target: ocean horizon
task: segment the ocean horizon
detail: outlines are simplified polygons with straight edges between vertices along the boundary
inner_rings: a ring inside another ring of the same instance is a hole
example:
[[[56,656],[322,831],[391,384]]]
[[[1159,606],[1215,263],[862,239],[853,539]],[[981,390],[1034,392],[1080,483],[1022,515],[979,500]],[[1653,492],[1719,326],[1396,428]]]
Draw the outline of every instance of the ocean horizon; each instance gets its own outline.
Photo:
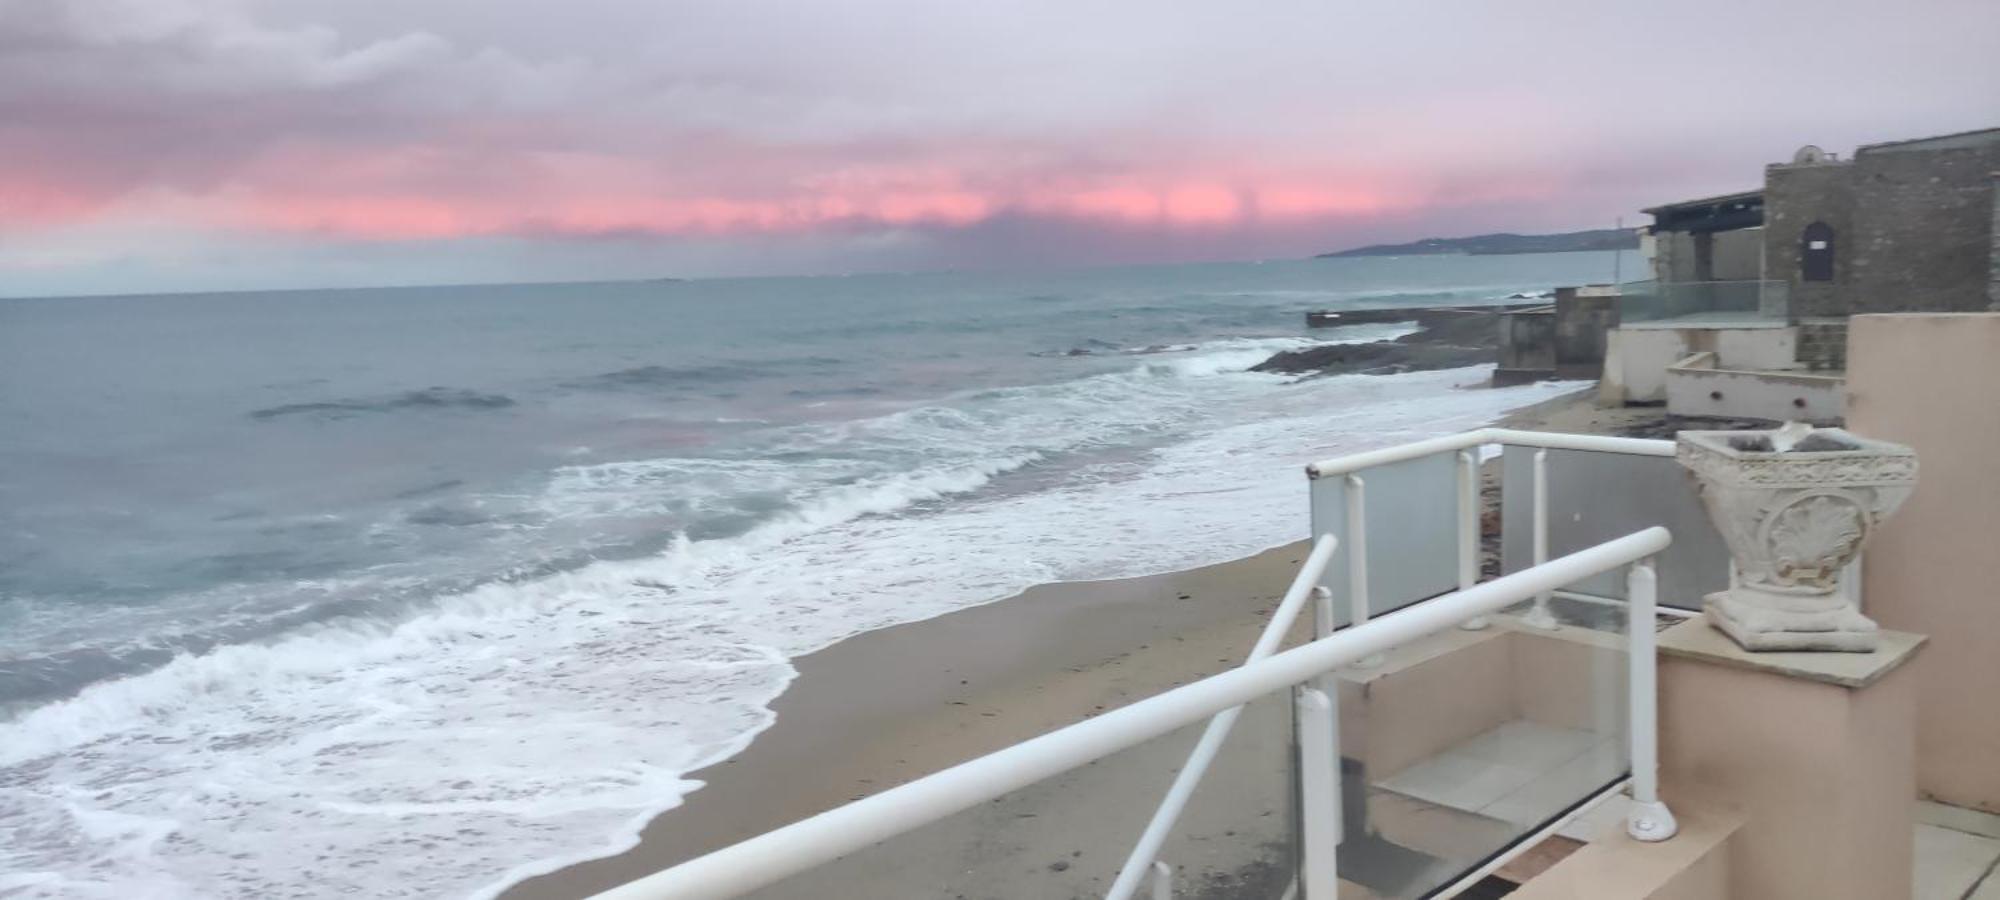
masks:
[[[533,873],[630,847],[642,825],[699,787],[687,774],[737,754],[773,721],[769,706],[797,674],[788,661],[851,636],[999,600],[1036,584],[1150,574],[1235,559],[1307,536],[1301,464],[1321,457],[1475,427],[1575,386],[1484,387],[1490,368],[1304,378],[1247,371],[1276,352],[1405,334],[1400,323],[1306,330],[1306,310],[1486,303],[1612,276],[1614,253],[1378,257],[1081,269],[302,290],[0,300],[0,892],[36,896],[258,897],[309,892],[487,897]]]

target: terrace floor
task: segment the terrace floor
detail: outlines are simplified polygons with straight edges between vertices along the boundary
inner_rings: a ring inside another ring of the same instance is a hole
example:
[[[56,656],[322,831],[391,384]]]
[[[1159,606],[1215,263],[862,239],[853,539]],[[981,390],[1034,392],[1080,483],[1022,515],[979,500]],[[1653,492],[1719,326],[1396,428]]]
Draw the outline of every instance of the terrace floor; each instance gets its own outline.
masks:
[[[1614,781],[1625,770],[1626,753],[1622,734],[1564,728],[1523,718],[1507,721],[1473,737],[1453,743],[1368,785],[1371,818],[1386,838],[1441,860],[1470,860],[1563,812],[1566,806]],[[1912,900],[2000,900],[2000,816],[1931,802],[1917,802],[1913,818],[1914,866]],[[1617,793],[1576,815],[1502,876],[1530,878],[1579,846],[1624,828],[1629,801]],[[1495,632],[1450,631],[1391,654],[1382,668],[1345,673],[1358,681],[1492,639]],[[1624,624],[1600,605],[1557,597],[1550,607],[1569,628],[1562,631],[1569,639],[1590,641],[1592,632],[1605,633],[1614,644]],[[1356,896],[1391,897],[1404,895],[1368,877]],[[1496,616],[1498,629],[1521,629],[1514,614]],[[1661,625],[1680,621],[1663,615]]]
[[[1915,831],[1916,855],[1914,900],[2000,900],[2000,873],[1995,872],[1996,865],[2000,865],[2000,816],[1929,802],[1920,802],[1917,809]]]

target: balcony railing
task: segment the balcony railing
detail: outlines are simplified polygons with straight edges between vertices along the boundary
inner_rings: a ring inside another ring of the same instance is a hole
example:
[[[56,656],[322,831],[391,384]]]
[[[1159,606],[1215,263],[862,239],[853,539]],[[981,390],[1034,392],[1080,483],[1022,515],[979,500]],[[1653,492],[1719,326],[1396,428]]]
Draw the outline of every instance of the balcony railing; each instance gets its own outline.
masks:
[[[1786,322],[1789,311],[1789,283],[1775,280],[1736,280],[1677,282],[1639,281],[1620,285],[1619,307],[1621,324],[1680,319],[1700,319]]]
[[[1644,840],[1665,840],[1676,828],[1657,792],[1654,632],[1664,562],[1676,545],[1666,528],[1647,525],[1551,558],[1551,547],[1574,539],[1573,530],[1549,527],[1564,511],[1563,473],[1630,475],[1576,467],[1579,454],[1672,466],[1670,442],[1485,429],[1312,465],[1313,548],[1243,665],[851,803],[635,881],[602,895],[621,899],[828,896],[853,892],[843,868],[865,868],[877,895],[951,895],[974,869],[1002,881],[1001,895],[1050,896],[1067,859],[1042,869],[992,863],[992,847],[1072,825],[1096,833],[1123,828],[1131,798],[1078,796],[1132,781],[1142,788],[1165,757],[1132,756],[1187,728],[1202,727],[1153,812],[1114,877],[1105,869],[1104,896],[1123,899],[1148,886],[1154,899],[1172,896],[1177,867],[1162,851],[1172,843],[1185,861],[1222,839],[1253,842],[1251,823],[1288,822],[1289,853],[1274,879],[1241,887],[1236,894],[1336,898],[1343,882],[1366,884],[1376,896],[1439,896],[1469,882],[1609,789],[1627,783],[1631,798],[1627,831]],[[1524,565],[1481,583],[1481,462],[1493,444],[1525,454],[1531,524]],[[1289,692],[1289,815],[1247,806],[1241,769],[1217,777],[1217,758],[1247,708],[1264,735],[1274,724],[1269,702]],[[1533,783],[1505,798],[1436,796],[1424,773],[1510,747],[1544,758],[1543,770],[1530,771],[1524,759],[1494,764]],[[1618,610],[1618,624],[1543,638],[1552,599],[1569,595]],[[1314,639],[1290,650],[1278,650],[1308,600],[1315,613]],[[1503,696],[1485,672],[1524,671],[1528,686]],[[1207,818],[1203,834],[1189,836],[1183,818]],[[1235,787],[1201,794],[1215,776]],[[1013,823],[1043,819],[1026,832]]]

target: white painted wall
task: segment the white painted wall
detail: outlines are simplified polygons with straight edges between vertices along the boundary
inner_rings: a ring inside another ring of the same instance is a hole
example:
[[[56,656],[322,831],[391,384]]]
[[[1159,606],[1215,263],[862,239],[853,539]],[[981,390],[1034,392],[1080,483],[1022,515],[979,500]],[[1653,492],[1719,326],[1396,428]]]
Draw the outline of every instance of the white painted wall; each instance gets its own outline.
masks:
[[[1748,417],[1781,421],[1794,420],[1823,421],[1841,418],[1844,413],[1844,383],[1841,378],[1808,374],[1673,366],[1666,371],[1667,409],[1674,415]]]
[[[1665,401],[1665,369],[1690,354],[1687,341],[1679,329],[1641,329],[1619,328],[1607,334],[1607,368],[1615,364],[1618,368],[1616,372],[1606,374],[1607,381],[1613,381],[1622,388],[1622,394],[1616,398],[1619,403],[1649,403]]]
[[[1607,403],[1654,403],[1668,401],[1666,369],[1697,352],[1715,352],[1720,359],[1718,368],[1745,370],[1795,370],[1796,328],[1784,327],[1738,328],[1669,328],[1635,326],[1618,328],[1607,335],[1606,371],[1599,395]]]
[[[1744,370],[1792,370],[1802,368],[1796,360],[1797,331],[1793,327],[1753,329],[1719,329],[1714,332],[1712,349],[1718,356],[1717,368]]]

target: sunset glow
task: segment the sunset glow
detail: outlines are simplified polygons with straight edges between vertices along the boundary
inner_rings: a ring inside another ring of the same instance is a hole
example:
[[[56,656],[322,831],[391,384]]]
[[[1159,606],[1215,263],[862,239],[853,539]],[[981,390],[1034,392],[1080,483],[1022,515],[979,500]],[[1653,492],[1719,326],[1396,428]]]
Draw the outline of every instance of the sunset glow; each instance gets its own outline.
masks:
[[[1791,26],[1783,12],[1703,0],[1679,15],[1635,23],[1593,4],[1551,0],[1534,16],[1499,7],[1373,9],[1298,3],[1251,18],[1223,8],[1076,8],[1056,3],[993,11],[890,0],[822,7],[767,0],[712,6],[580,0],[561,17],[513,17],[423,1],[384,9],[318,0],[16,0],[0,3],[0,267],[33,291],[102,289],[308,283],[323,278],[398,280],[601,277],[1136,262],[1283,256],[1434,235],[1602,227],[1659,200],[1735,189],[1806,140],[1829,146],[1988,124],[1991,111],[1961,98],[2000,96],[2000,79],[1980,39],[1980,5],[1937,0],[1919,65],[1896,66],[1897,82],[1865,76],[1817,40],[1743,54],[1696,23],[1729,16],[1742,36]],[[1689,102],[1654,104],[1627,76],[1579,76],[1565,42],[1617,59],[1647,59],[1661,43],[1709,48],[1728,64],[1689,66],[1672,88]],[[1819,91],[1793,97],[1781,119],[1751,99],[1767,72],[1824,72]],[[1825,18],[1830,27],[1867,30],[1859,16]]]

